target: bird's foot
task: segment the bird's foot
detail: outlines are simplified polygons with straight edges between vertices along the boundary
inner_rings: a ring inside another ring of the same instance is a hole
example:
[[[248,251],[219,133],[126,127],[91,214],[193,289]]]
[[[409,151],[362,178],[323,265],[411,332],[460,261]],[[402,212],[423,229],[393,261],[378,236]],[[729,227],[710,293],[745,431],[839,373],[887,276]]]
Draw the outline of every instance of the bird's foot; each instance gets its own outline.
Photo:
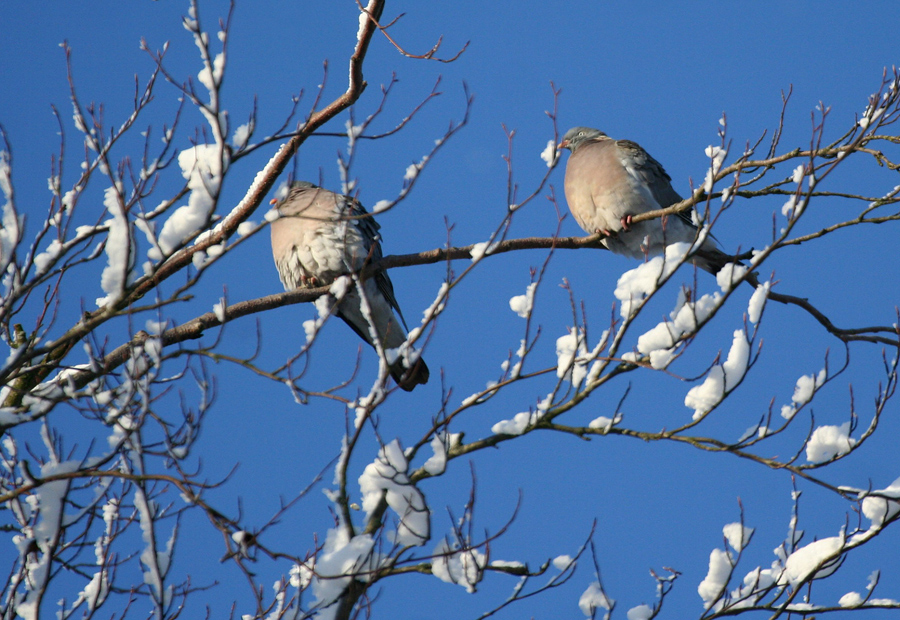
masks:
[[[632,215],[627,215],[622,217],[620,221],[622,226],[622,230],[629,231],[632,223],[633,217]]]

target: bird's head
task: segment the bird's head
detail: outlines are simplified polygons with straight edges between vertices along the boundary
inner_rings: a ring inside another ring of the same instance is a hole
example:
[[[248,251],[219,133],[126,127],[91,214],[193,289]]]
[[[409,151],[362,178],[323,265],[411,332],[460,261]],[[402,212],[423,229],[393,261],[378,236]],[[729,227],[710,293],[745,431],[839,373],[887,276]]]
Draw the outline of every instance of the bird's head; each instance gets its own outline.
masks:
[[[275,197],[270,200],[270,204],[274,205],[280,202],[284,202],[290,198],[299,194],[309,189],[319,189],[319,186],[307,181],[293,181],[288,188],[283,188],[277,192]]]
[[[557,149],[569,149],[573,154],[579,146],[583,143],[603,137],[607,137],[605,133],[593,128],[579,126],[569,130],[564,134],[563,138],[557,146]]]

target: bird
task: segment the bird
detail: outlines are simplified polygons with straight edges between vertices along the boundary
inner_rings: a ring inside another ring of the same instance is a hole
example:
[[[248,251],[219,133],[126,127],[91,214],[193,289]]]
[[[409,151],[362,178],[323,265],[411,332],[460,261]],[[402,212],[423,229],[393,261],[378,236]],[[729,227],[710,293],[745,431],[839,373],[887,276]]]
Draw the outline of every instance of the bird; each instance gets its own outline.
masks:
[[[355,198],[338,194],[306,181],[294,181],[282,200],[272,199],[279,217],[270,223],[273,257],[281,282],[286,290],[330,285],[341,276],[357,273],[368,263],[382,258],[378,224]],[[395,297],[392,283],[386,271],[380,270],[361,282],[370,307],[373,327],[382,348],[386,350],[398,348],[406,341],[408,330]],[[336,314],[370,345],[375,346],[369,324],[364,313],[358,288],[351,284],[335,309]],[[429,369],[420,356],[408,367],[403,359],[408,356],[399,355],[389,368],[390,374],[402,390],[411,391],[418,385],[428,383]]]
[[[632,223],[633,216],[654,210],[666,208],[683,200],[672,186],[671,179],[660,163],[635,142],[628,140],[617,140],[596,129],[578,126],[567,131],[556,149],[568,149],[570,153],[566,167],[564,187],[568,207],[578,224],[589,234],[600,233],[605,235],[601,242],[610,251],[633,258],[643,259],[648,255],[663,253],[667,245],[679,242],[694,243],[698,230],[687,210],[666,217]],[[727,264],[740,262],[735,258],[719,250],[714,239],[708,235],[690,259],[695,265],[715,275]],[[752,283],[756,276],[748,273],[747,279]]]

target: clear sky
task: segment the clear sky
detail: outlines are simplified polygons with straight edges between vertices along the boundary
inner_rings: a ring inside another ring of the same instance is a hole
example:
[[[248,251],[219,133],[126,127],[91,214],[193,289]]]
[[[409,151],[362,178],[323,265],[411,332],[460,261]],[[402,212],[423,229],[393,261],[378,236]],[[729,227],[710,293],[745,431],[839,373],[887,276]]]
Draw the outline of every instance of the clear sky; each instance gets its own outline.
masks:
[[[399,192],[407,165],[420,160],[465,108],[464,82],[475,98],[468,125],[437,153],[407,201],[380,217],[386,255],[412,252],[485,240],[507,212],[506,128],[514,131],[513,168],[520,199],[534,189],[548,169],[539,156],[552,135],[553,83],[559,90],[559,131],[582,124],[638,142],[663,164],[682,196],[703,180],[724,112],[734,153],[777,127],[783,94],[792,89],[780,150],[809,146],[812,112],[820,102],[830,108],[825,138],[837,138],[850,128],[898,55],[896,2],[752,2],[576,1],[564,3],[463,0],[451,3],[387,3],[385,21],[406,13],[390,32],[407,50],[423,54],[443,34],[442,57],[472,42],[458,61],[448,64],[403,58],[384,37],[375,36],[364,70],[370,86],[354,110],[357,123],[379,105],[379,85],[399,79],[373,131],[388,131],[428,94],[439,75],[441,94],[393,138],[361,144],[353,169],[361,202],[370,206]],[[596,523],[597,558],[608,594],[620,603],[616,618],[635,605],[655,602],[655,585],[647,571],[671,567],[681,572],[663,617],[686,618],[703,612],[696,588],[706,574],[710,550],[723,546],[722,526],[740,519],[739,500],[756,534],[739,573],[770,564],[787,531],[791,504],[791,476],[725,455],[708,454],[685,446],[606,436],[590,442],[542,432],[504,445],[455,462],[446,475],[421,485],[432,509],[434,532],[450,532],[447,505],[459,517],[475,472],[477,479],[476,529],[494,533],[510,519],[522,490],[522,505],[508,533],[491,545],[492,558],[539,564],[550,557],[575,553]],[[172,76],[194,78],[201,67],[196,48],[181,23],[187,2],[97,1],[90,3],[2,3],[0,12],[0,120],[11,142],[17,203],[33,225],[49,206],[47,180],[60,140],[51,104],[59,110],[68,143],[63,185],[74,183],[81,155],[71,113],[62,41],[70,45],[75,83],[81,102],[102,102],[109,127],[120,125],[132,106],[135,73],[143,83],[154,67],[140,40],[155,50],[170,42],[165,64]],[[210,479],[222,478],[240,464],[225,486],[209,495],[224,510],[237,513],[236,495],[249,524],[266,522],[282,498],[295,496],[337,455],[345,422],[343,405],[323,400],[298,406],[288,391],[231,365],[210,363],[207,370],[218,375],[218,400],[208,415],[198,454]],[[301,90],[300,110],[308,110],[329,60],[324,101],[342,92],[358,24],[356,2],[239,2],[231,26],[224,95],[232,129],[245,122],[258,96],[258,138],[278,127]],[[518,347],[525,323],[509,310],[509,298],[522,294],[547,252],[530,250],[491,258],[457,289],[425,351],[433,380],[411,394],[396,394],[381,410],[380,436],[414,444],[440,406],[442,382],[453,406],[500,375],[500,363]],[[777,254],[761,276],[774,269],[780,292],[807,297],[841,326],[892,324],[900,295],[896,226],[859,228]],[[734,440],[773,406],[789,403],[796,378],[844,362],[844,347],[799,310],[770,304],[762,326],[763,356],[734,399],[701,432]],[[639,370],[595,393],[569,421],[577,425],[614,412],[626,389],[625,424],[644,431],[670,428],[689,420],[683,377],[700,377],[742,324],[749,287],[697,341],[693,356],[670,375]],[[634,263],[605,251],[557,251],[540,286],[535,320],[543,329],[532,370],[556,365],[555,342],[573,322],[563,277],[586,312],[595,339],[608,324],[616,281]],[[385,581],[375,617],[426,618],[474,617],[505,599],[516,579],[489,575],[474,596],[430,576],[410,575]],[[169,309],[176,322],[209,311],[225,289],[231,302],[281,291],[264,230],[205,275],[192,301]],[[245,579],[221,558],[221,537],[199,516],[184,521],[185,550],[176,559],[182,571],[203,556],[195,583],[222,582],[218,589],[193,595],[194,617],[209,603],[216,618],[250,603]],[[851,383],[862,430],[868,424],[881,373],[881,346],[851,345],[851,369],[829,385],[814,407],[817,425],[848,421]],[[900,475],[898,407],[892,402],[869,445],[822,476],[832,483],[883,489]],[[899,537],[889,529],[878,551],[851,557],[818,602],[833,603],[848,590],[864,591],[871,570],[882,569],[881,595],[900,599]],[[716,239],[730,252],[765,246],[783,197],[739,202],[715,227]],[[261,316],[262,366],[275,367],[305,342],[301,322],[315,315],[312,306],[294,305]],[[548,376],[472,410],[454,430],[474,439],[537,402],[553,384]],[[497,618],[579,618],[578,597],[595,577],[588,558],[562,588],[500,612]],[[333,524],[319,486],[271,532],[284,546],[302,554]],[[328,387],[355,358],[360,341],[336,320],[328,326],[305,381],[309,389]],[[411,326],[434,298],[448,267],[439,264],[392,270],[395,293]],[[816,487],[801,485],[801,525],[810,540],[837,535],[851,507]],[[336,154],[346,150],[346,136],[310,138],[296,160],[297,176],[340,190]],[[557,213],[544,196],[553,188],[564,213],[561,164],[542,193],[514,218],[511,237],[552,236]],[[831,179],[830,190],[882,195],[898,184],[898,175],[860,157]],[[242,198],[250,182],[277,147],[272,145],[230,169],[219,208],[224,212]],[[159,136],[178,108],[178,90],[160,80],[152,106],[139,125]],[[254,351],[254,320],[243,319],[225,328],[222,351],[247,357]],[[821,200],[800,231],[808,232],[856,213],[840,200]],[[80,280],[61,316],[71,318],[102,294],[98,277]],[[176,148],[189,148],[203,117],[188,109],[177,132]],[[79,207],[86,222],[103,218],[101,185]],[[373,378],[374,356],[366,349],[354,389],[366,392]],[[208,1],[200,6],[205,28],[212,31],[228,4]],[[291,567],[283,562],[260,562],[260,581],[269,585]],[[374,458],[379,443],[370,433],[353,466],[360,470]],[[647,329],[673,308],[675,288],[646,319]],[[770,450],[796,451],[806,427]],[[569,216],[560,231],[566,236],[584,234]],[[712,278],[700,273],[703,292],[716,290]],[[343,133],[346,114],[324,130]],[[138,158],[139,135],[124,144]],[[126,336],[124,323],[110,338]]]

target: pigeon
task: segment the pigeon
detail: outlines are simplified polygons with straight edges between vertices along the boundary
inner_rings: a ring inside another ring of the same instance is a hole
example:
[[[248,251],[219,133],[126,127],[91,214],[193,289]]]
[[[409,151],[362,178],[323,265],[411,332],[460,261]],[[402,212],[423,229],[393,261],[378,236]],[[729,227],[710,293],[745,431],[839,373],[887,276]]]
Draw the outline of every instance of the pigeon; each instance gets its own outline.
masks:
[[[642,260],[648,255],[662,254],[667,245],[679,242],[694,243],[698,231],[689,212],[683,211],[667,217],[632,223],[632,216],[668,207],[683,200],[671,185],[671,179],[660,163],[636,143],[628,140],[615,140],[599,130],[586,127],[575,127],[566,132],[557,148],[570,150],[571,154],[567,162],[564,185],[566,198],[570,211],[580,226],[590,234],[600,232],[607,236],[601,241],[611,252]],[[715,275],[724,265],[740,262],[718,249],[713,238],[707,235],[691,259],[695,265]],[[748,280],[752,282],[753,274],[748,274]]]
[[[379,260],[382,256],[378,224],[355,198],[338,194],[304,181],[293,182],[284,200],[273,201],[279,215],[271,224],[271,239],[274,262],[285,290],[330,285],[341,276],[359,272],[368,262]],[[396,349],[406,341],[408,330],[395,297],[391,281],[386,271],[379,271],[362,282],[377,337],[383,349]],[[370,325],[364,313],[358,288],[351,284],[336,308],[336,314],[370,345],[375,346]],[[407,368],[403,354],[390,364],[390,374],[403,390],[410,391],[418,385],[427,383],[430,373],[423,359],[418,358]]]

